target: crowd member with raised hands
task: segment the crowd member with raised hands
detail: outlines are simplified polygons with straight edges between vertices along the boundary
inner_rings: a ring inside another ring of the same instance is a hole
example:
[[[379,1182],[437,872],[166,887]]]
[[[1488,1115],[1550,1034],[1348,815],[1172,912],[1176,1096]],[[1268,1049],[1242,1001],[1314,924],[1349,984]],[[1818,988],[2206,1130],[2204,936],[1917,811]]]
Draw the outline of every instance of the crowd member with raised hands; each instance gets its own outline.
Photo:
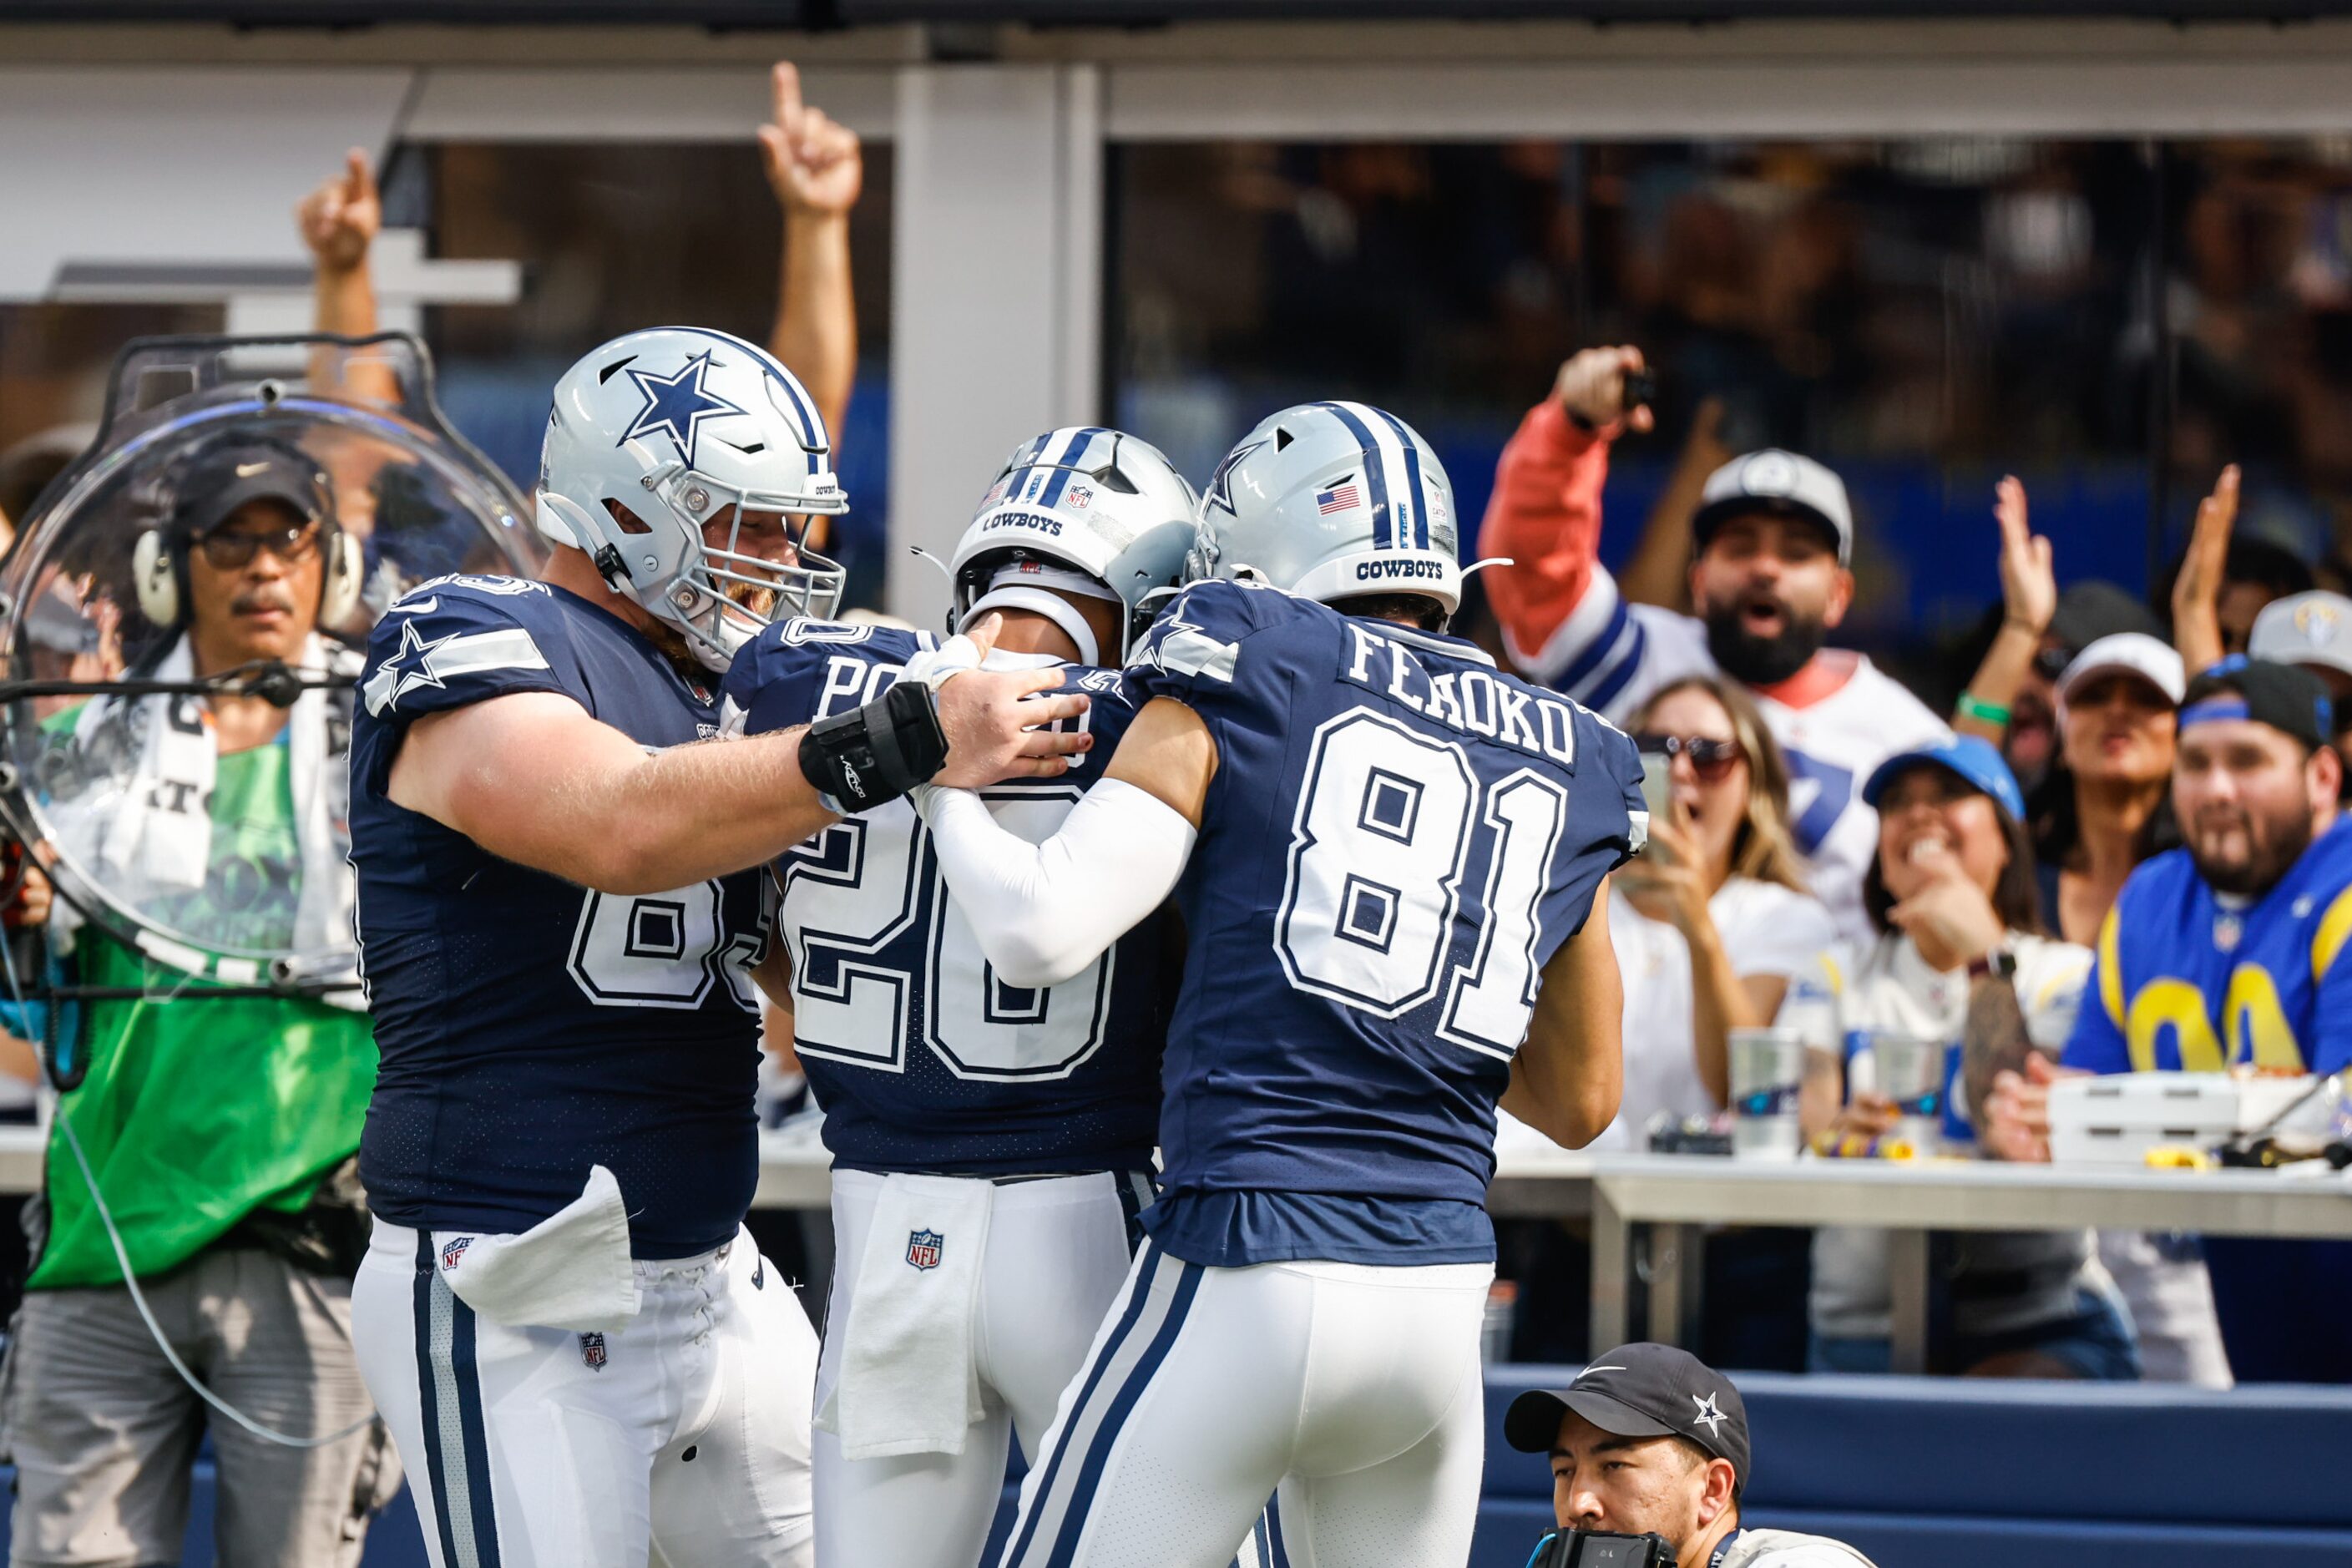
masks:
[[[1864,656],[1822,646],[1852,605],[1853,522],[1843,482],[1816,460],[1772,448],[1734,457],[1706,478],[1689,527],[1694,550],[1686,567],[1694,616],[1632,600],[1599,560],[1602,497],[1612,444],[1623,431],[1649,429],[1654,416],[1639,395],[1645,362],[1637,347],[1587,348],[1562,364],[1550,395],[1528,412],[1501,457],[1477,548],[1498,562],[1485,580],[1511,658],[1523,671],[1619,722],[1681,677],[1721,671],[1748,689],[1788,761],[1792,837],[1813,868],[1813,889],[1848,937],[1868,934],[1860,886],[1876,838],[1873,813],[1859,797],[1858,784],[1886,755],[1943,736],[1942,721]]]
[[[772,120],[758,131],[764,172],[782,212],[784,230],[777,311],[768,342],[772,351],[805,385],[829,430],[843,431],[856,369],[857,338],[851,267],[849,221],[863,189],[862,145],[858,134],[803,100],[797,67],[780,61],[772,69]]]
[[[1610,905],[1612,935],[1624,984],[1625,1079],[1619,1115],[1602,1140],[1603,1146],[1641,1148],[1649,1121],[1663,1111],[1678,1118],[1711,1116],[1729,1103],[1728,1032],[1770,1023],[1794,974],[1836,939],[1830,915],[1806,889],[1803,863],[1789,833],[1786,768],[1750,698],[1720,676],[1691,676],[1660,691],[1633,720],[1634,743],[1647,756],[1667,759],[1670,810],[1651,818],[1649,842],[1616,874],[1621,898]]]
[[[1999,575],[2002,595],[2002,614],[1999,627],[1976,672],[1958,699],[1951,721],[1955,733],[1975,734],[1999,746],[2007,742],[2015,699],[2032,675],[2059,605],[2050,540],[2030,531],[2024,486],[2013,476],[2005,476],[1996,486],[1995,515],[2000,531]]]
[[[1872,942],[1836,947],[1792,984],[1778,1020],[1805,1040],[1808,1068],[1801,1110],[1807,1131],[1882,1135],[1894,1130],[1899,1111],[1888,1094],[1895,1050],[1930,1049],[1940,1065],[1948,1041],[1961,1042],[1960,1072],[1938,1074],[1942,1091],[1977,1102],[1999,1068],[2021,1060],[2032,1044],[2054,1050],[2071,1027],[2091,958],[2086,950],[2050,939],[2042,930],[2020,792],[1995,748],[1981,737],[1963,736],[1890,758],[1867,781],[1864,797],[1879,810],[1880,847],[1864,893],[1878,934]],[[2134,1379],[2139,1369],[2129,1327],[2085,1231],[1962,1236],[1948,1332],[1933,1352],[1948,1370],[1993,1375]],[[1815,1235],[1811,1363],[1819,1370],[1880,1373],[1888,1369],[1891,1304],[1884,1231],[1826,1226]]]

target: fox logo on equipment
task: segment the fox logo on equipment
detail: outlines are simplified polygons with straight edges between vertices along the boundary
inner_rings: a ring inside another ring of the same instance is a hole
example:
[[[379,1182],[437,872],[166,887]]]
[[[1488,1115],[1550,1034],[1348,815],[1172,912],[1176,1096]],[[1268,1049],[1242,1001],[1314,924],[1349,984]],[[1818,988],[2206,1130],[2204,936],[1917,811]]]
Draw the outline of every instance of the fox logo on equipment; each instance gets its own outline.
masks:
[[[454,1270],[473,1238],[467,1235],[453,1238],[443,1246],[441,1256],[442,1266],[445,1270]]]
[[[910,1232],[907,1254],[907,1261],[918,1270],[928,1270],[938,1267],[940,1262],[943,1238],[940,1233],[919,1229]]]

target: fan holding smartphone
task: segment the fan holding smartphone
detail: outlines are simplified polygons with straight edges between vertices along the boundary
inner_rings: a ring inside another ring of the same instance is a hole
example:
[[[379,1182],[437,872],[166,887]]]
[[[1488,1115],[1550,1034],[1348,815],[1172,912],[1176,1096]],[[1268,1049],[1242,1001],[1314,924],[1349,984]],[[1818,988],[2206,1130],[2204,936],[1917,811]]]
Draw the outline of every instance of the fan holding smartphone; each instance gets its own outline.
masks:
[[[1640,1147],[1653,1118],[1709,1117],[1728,1103],[1728,1032],[1771,1022],[1790,975],[1835,939],[1832,918],[1811,895],[1787,820],[1787,767],[1750,700],[1733,682],[1711,675],[1676,681],[1646,703],[1630,725],[1643,763],[1643,791],[1650,812],[1650,844],[1616,873],[1611,931],[1625,985],[1624,1087],[1621,1110],[1601,1146]]]

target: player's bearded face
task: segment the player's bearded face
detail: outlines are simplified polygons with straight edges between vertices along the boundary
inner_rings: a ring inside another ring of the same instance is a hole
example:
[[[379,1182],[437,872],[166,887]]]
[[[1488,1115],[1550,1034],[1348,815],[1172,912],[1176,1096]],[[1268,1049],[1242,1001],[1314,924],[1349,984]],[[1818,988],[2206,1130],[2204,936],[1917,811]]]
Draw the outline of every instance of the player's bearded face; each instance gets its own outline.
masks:
[[[1748,685],[1773,685],[1796,674],[1822,647],[1827,629],[1843,611],[1845,574],[1837,565],[1834,549],[1818,526],[1804,521],[1761,514],[1732,518],[1720,525],[1695,563],[1692,576],[1694,602],[1706,626],[1711,653],[1726,673]]]
[[[704,525],[704,540],[710,548],[730,551],[782,567],[798,564],[799,544],[803,536],[800,521],[775,511],[740,510],[731,504],[715,513]],[[765,584],[721,579],[722,591],[727,598],[763,622],[774,616],[780,595],[774,581]],[[755,570],[738,561],[729,568],[751,575]]]
[[[2196,724],[2181,735],[2174,783],[2174,804],[2191,858],[2200,876],[2219,892],[2254,897],[2273,887],[2311,843],[2315,827],[2304,749],[2289,736],[2251,721],[2229,720]]]

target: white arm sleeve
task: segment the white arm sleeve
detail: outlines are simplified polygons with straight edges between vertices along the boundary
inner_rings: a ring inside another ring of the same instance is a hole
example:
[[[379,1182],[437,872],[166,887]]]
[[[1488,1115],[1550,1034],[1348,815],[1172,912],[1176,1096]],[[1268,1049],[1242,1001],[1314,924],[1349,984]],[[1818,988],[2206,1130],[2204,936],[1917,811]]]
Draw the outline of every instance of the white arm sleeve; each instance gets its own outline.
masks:
[[[913,793],[918,808],[929,822],[948,887],[970,917],[986,959],[1008,984],[1024,988],[1051,986],[1077,974],[1166,900],[1185,867],[1197,833],[1182,816],[1143,789],[1108,778],[1093,786],[1045,843],[1034,845],[1000,826],[978,795],[964,790],[921,786]]]

